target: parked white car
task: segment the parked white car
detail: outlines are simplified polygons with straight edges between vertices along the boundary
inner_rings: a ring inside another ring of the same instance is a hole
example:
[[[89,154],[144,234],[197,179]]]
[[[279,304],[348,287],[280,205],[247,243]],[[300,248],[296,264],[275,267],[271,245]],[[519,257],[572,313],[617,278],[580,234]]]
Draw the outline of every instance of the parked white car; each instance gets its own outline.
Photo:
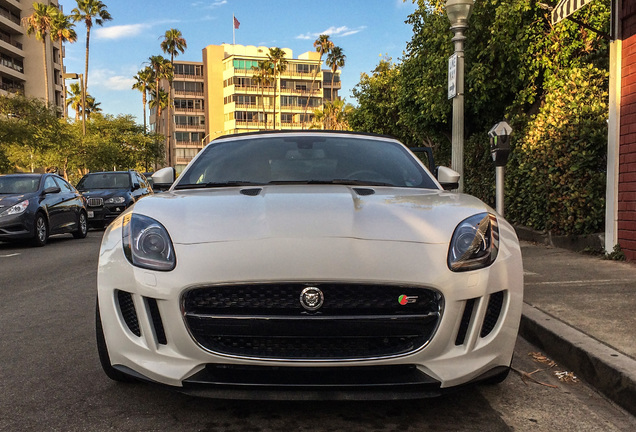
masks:
[[[164,384],[188,393],[223,398],[300,398],[307,399],[354,398],[417,398],[441,394],[446,389],[474,382],[499,382],[508,375],[521,314],[523,274],[519,244],[513,228],[496,212],[473,196],[443,190],[442,184],[457,183],[458,177],[452,170],[440,168],[437,180],[412,152],[395,139],[369,134],[315,131],[242,134],[223,137],[206,146],[175,181],[172,168],[154,174],[155,183],[175,182],[167,192],[147,197],[110,224],[104,235],[100,253],[98,277],[97,340],[101,363],[108,377],[118,381],[137,379]]]

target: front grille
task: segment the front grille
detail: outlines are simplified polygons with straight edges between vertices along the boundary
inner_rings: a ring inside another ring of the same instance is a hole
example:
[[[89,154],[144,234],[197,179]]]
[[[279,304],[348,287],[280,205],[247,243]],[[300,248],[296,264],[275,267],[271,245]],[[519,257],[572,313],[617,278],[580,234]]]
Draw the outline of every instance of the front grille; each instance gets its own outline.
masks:
[[[103,206],[104,203],[103,198],[88,198],[87,201],[88,206],[91,207],[98,207]]]
[[[259,284],[207,287],[190,290],[183,295],[182,304],[187,326],[194,339],[205,349],[218,353],[253,358],[323,360],[371,358],[392,356],[412,352],[425,345],[431,338],[440,318],[442,297],[435,291],[417,287],[405,287],[359,284],[324,284],[310,285],[321,289],[325,302],[317,312],[308,312],[301,305],[300,294],[309,284],[284,284]]]

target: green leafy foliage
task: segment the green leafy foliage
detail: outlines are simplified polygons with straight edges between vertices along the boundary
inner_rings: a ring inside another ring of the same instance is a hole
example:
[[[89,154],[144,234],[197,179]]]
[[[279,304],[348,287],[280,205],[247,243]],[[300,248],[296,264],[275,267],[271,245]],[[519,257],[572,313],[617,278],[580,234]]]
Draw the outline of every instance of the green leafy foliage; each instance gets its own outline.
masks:
[[[56,168],[57,172],[73,181],[89,170],[136,169],[147,172],[154,164],[163,165],[163,136],[155,134],[144,134],[143,127],[136,124],[132,116],[104,116],[95,112],[87,122],[87,134],[83,135],[81,121],[70,122],[59,118],[55,108],[48,107],[42,101],[18,96],[0,96],[0,173],[23,171],[28,172]]]
[[[475,3],[465,41],[465,105],[464,182],[466,191],[493,205],[495,197],[495,169],[490,156],[487,132],[496,122],[506,119],[513,127],[512,151],[506,173],[506,217],[514,223],[560,234],[588,234],[601,230],[604,222],[604,183],[606,162],[608,62],[608,41],[597,33],[568,20],[553,26],[550,20],[550,10],[536,0],[481,0]],[[427,145],[433,147],[437,164],[450,165],[452,101],[447,99],[447,77],[448,59],[453,51],[452,35],[442,1],[413,0],[419,7],[406,21],[413,26],[413,36],[400,62],[395,64],[382,61],[371,76],[363,74],[353,94],[359,103],[349,122],[353,129],[394,135],[409,145]],[[574,18],[607,34],[610,20],[610,0],[596,0],[574,14]]]

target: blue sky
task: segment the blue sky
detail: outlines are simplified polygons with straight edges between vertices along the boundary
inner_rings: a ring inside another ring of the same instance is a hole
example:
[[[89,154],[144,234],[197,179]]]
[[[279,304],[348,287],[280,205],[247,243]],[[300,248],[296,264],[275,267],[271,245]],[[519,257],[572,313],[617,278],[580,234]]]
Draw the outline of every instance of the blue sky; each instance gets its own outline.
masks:
[[[348,102],[355,103],[350,91],[359,81],[361,72],[372,72],[382,56],[388,55],[395,61],[401,58],[412,33],[412,28],[404,22],[415,7],[410,0],[323,0],[319,2],[274,0],[103,0],[113,18],[102,27],[94,26],[91,32],[88,91],[100,104],[106,114],[133,114],[142,123],[142,111],[141,92],[131,89],[134,75],[146,65],[149,56],[161,54],[160,43],[166,30],[176,28],[181,31],[189,47],[177,60],[202,61],[201,52],[204,47],[211,44],[232,43],[232,14],[240,21],[240,28],[235,31],[236,43],[244,45],[259,45],[292,49],[294,58],[307,51],[314,51],[313,43],[319,34],[329,34],[333,42],[342,48],[346,56],[346,64],[342,71],[342,95]],[[82,23],[76,24],[78,42],[66,45],[65,67],[68,73],[84,73],[86,31]],[[69,14],[76,5],[75,0],[59,0],[65,13]]]

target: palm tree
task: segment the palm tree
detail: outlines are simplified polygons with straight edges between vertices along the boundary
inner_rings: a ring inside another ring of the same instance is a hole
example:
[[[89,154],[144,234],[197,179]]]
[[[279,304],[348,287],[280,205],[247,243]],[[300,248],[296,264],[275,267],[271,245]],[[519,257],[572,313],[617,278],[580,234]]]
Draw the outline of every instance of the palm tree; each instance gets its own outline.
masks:
[[[49,81],[46,57],[46,35],[50,32],[52,24],[53,16],[56,10],[55,7],[39,3],[33,3],[33,13],[30,15],[22,19],[22,24],[26,27],[27,33],[29,36],[34,34],[37,40],[42,42],[43,63],[46,105],[49,105]]]
[[[110,14],[106,9],[106,5],[101,0],[77,0],[77,7],[72,10],[71,15],[71,19],[75,22],[83,21],[86,27],[86,54],[84,80],[84,91],[88,92],[88,79],[90,31],[93,25],[93,19],[95,24],[102,26],[105,21],[113,20]]]
[[[159,95],[161,97],[163,91],[160,86],[160,79],[166,79],[171,80],[173,75],[171,64],[169,60],[160,55],[155,55],[150,57],[149,58],[149,64],[154,73],[155,83],[154,87],[155,91],[151,93],[155,98],[157,95],[157,90]],[[161,103],[153,103],[151,99],[151,108],[155,107],[157,108],[156,125],[156,132],[159,133],[159,118],[161,117],[162,109],[167,106],[167,100],[165,104]],[[167,99],[167,93],[165,93]]]
[[[96,102],[95,98],[87,94],[85,96],[85,110],[82,110],[82,92],[80,83],[75,82],[70,85],[68,92],[67,90],[68,97],[66,97],[66,107],[70,106],[75,112],[76,121],[78,122],[83,112],[85,112],[87,118],[90,118],[90,114],[96,112],[100,112],[103,110],[99,107],[102,103]]]
[[[278,83],[278,77],[282,72],[286,70],[287,64],[288,63],[285,57],[285,51],[277,47],[269,48],[269,53],[267,54],[269,62],[271,62],[273,69],[274,81],[273,79],[274,88],[274,92],[273,96],[274,100],[273,108],[274,118],[274,131],[276,128],[276,91]]]
[[[135,79],[135,83],[133,84],[132,89],[136,89],[142,92],[143,116],[144,133],[147,133],[147,118],[146,114],[147,94],[149,90],[153,87],[154,81],[154,71],[150,66],[146,66],[143,70],[139,71],[133,78]]]
[[[252,66],[252,70],[254,71],[254,75],[252,77],[252,81],[256,83],[261,92],[261,101],[263,112],[263,118],[265,126],[265,129],[267,129],[267,124],[265,111],[264,98],[264,90],[266,86],[270,86],[272,82],[271,76],[272,74],[272,64],[268,60],[258,61],[258,66]]]
[[[305,123],[311,96],[311,94],[313,91],[317,75],[321,67],[323,54],[330,52],[334,45],[329,39],[329,35],[321,34],[315,41],[313,45],[319,54],[319,63],[318,68],[315,69],[313,74],[311,87],[310,88],[310,96],[308,97],[306,106],[304,111],[303,122],[303,129]]]
[[[327,65],[331,67],[332,76],[331,79],[331,101],[333,101],[333,86],[335,74],[339,67],[341,68],[345,66],[346,55],[344,55],[342,48],[336,46],[332,48],[328,56],[326,61]]]
[[[164,35],[164,39],[160,45],[163,52],[170,55],[170,62],[172,70],[174,71],[174,57],[184,52],[187,47],[187,43],[179,30],[173,28],[166,31]],[[170,130],[172,122],[172,95],[173,81],[172,76],[169,79],[168,106],[168,118],[166,135],[167,139],[168,155],[169,153],[168,163],[172,166],[173,159],[174,147],[171,143],[171,132]]]
[[[334,101],[329,101],[324,104],[322,109],[318,109],[314,111],[314,122],[311,128],[316,128],[326,130],[349,130],[348,117],[354,108],[351,104],[345,104],[343,100],[338,100]]]
[[[61,54],[63,51],[63,42],[75,43],[77,39],[77,35],[74,29],[74,23],[72,23],[70,17],[65,15],[55,8],[56,12],[53,16],[51,28],[51,38],[53,42],[59,42],[59,50]],[[67,106],[65,101],[66,95],[66,91],[65,78],[62,79],[63,94],[64,118],[67,118],[68,114]],[[64,71],[64,56],[60,54],[60,60],[61,70]]]
[[[149,102],[149,108],[151,109],[155,108],[157,111],[157,113],[161,113],[162,109],[166,108],[168,103],[168,93],[161,89],[157,90],[154,84],[153,85],[150,92],[151,94],[151,98]],[[159,134],[157,130],[155,130],[155,134]],[[158,121],[156,124],[158,125]]]
[[[66,102],[66,107],[70,106],[75,112],[76,121],[79,121],[79,117],[81,112],[82,102],[82,93],[80,84],[77,82],[72,82],[67,92]]]

